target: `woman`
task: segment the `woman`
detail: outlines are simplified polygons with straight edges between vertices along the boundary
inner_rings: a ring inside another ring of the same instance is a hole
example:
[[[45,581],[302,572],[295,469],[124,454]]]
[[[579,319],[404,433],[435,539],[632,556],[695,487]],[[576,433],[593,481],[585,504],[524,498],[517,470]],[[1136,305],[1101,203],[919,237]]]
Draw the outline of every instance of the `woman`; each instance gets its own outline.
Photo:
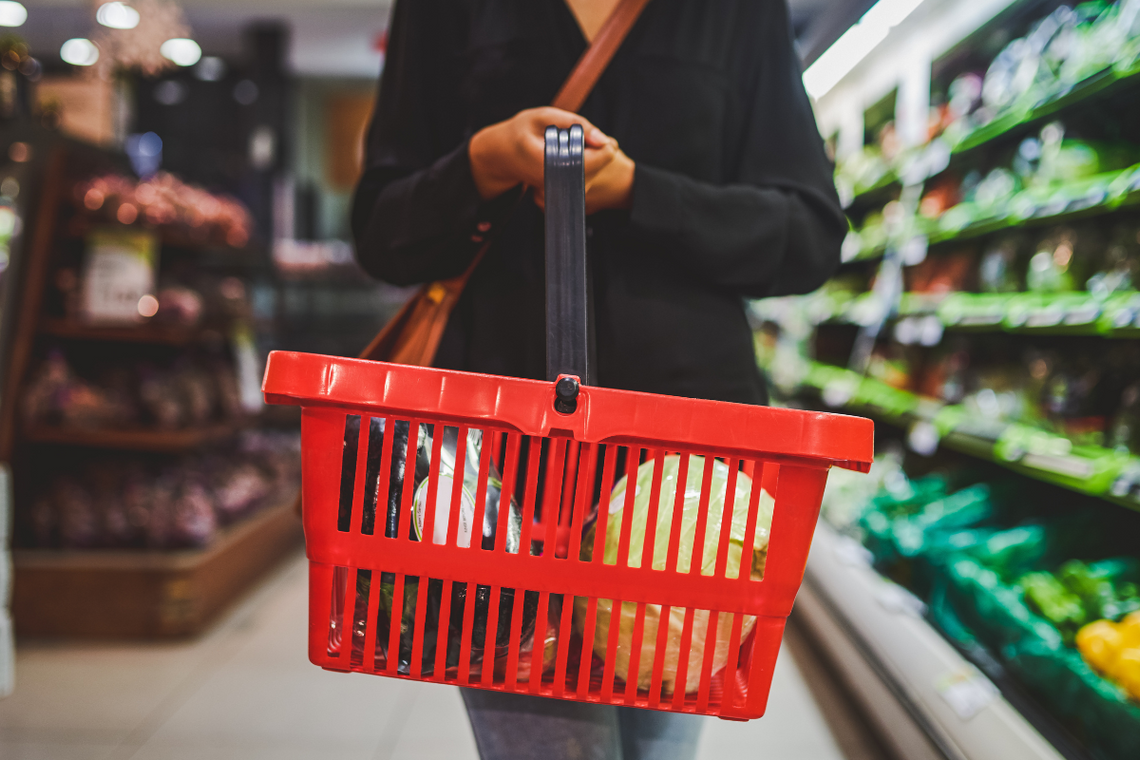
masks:
[[[396,0],[386,64],[353,210],[358,262],[374,276],[399,285],[451,278],[464,271],[488,234],[495,243],[476,269],[448,323],[435,361],[438,367],[541,379],[545,374],[542,194],[509,213],[522,186],[542,187],[544,128],[582,123],[586,130],[587,230],[593,292],[597,385],[682,396],[761,404],[768,398],[753,352],[743,299],[812,291],[834,272],[846,226],[792,45],[785,0],[651,0],[578,115],[541,107],[551,99],[617,0]],[[695,719],[544,701],[463,690],[483,757],[533,757],[622,756],[605,742],[625,741],[625,757],[667,757],[679,747],[695,748]],[[668,735],[670,748],[653,740]],[[536,736],[520,728],[541,726]]]

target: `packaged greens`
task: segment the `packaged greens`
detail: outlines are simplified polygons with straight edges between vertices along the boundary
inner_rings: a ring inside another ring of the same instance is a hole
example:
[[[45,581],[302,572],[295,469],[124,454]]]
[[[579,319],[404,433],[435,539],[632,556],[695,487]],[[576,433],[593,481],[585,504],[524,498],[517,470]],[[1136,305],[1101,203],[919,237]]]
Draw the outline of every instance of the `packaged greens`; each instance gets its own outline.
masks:
[[[603,554],[603,562],[616,565],[623,520],[631,520],[628,567],[640,567],[644,556],[654,462],[650,460],[637,467],[632,515],[623,515],[629,477],[623,477],[614,488],[607,503],[598,507],[608,509]],[[737,476],[729,532],[726,577],[739,577],[743,561],[755,580],[763,576],[774,501],[766,491],[759,495],[755,542],[748,556],[744,551],[746,521],[753,483],[742,471]],[[694,455],[689,459],[683,494],[679,548],[676,569],[683,574],[691,569],[705,459]],[[679,456],[664,457],[657,520],[651,541],[653,569],[665,570],[681,462]],[[713,464],[706,531],[699,557],[701,575],[714,575],[730,468],[718,459]],[[661,616],[661,605],[646,604],[641,648],[636,676],[638,689],[650,688]],[[685,608],[671,608],[667,619],[668,632],[662,679],[663,693],[672,693],[677,679]],[[696,691],[704,657],[710,612],[698,609],[693,616],[691,647],[686,654],[686,691]],[[609,655],[615,659],[615,673],[624,677],[629,670],[637,603],[623,601],[619,614],[618,648]],[[596,627],[593,633],[593,650],[600,660],[606,657],[613,602],[602,598],[597,603]],[[731,613],[718,615],[712,670],[715,674],[726,666],[732,626]],[[575,597],[574,628],[584,637],[588,603],[584,597]],[[596,524],[589,528],[583,540],[581,556],[584,561],[593,558]],[[743,642],[755,626],[755,617],[744,616],[739,639]]]
[[[477,533],[473,526],[483,432],[475,429],[467,431],[456,544],[468,548],[477,535],[483,549],[495,549],[502,488],[501,477],[494,462],[489,462],[483,524]],[[388,482],[388,500],[383,512],[385,537],[397,537],[404,482],[408,475],[406,457],[410,428],[407,422],[396,421],[392,426],[393,441],[390,472],[379,473],[385,422],[374,417],[369,431],[368,478],[377,486],[386,475]],[[467,592],[475,593],[472,634],[472,661],[479,664],[485,651],[491,596],[490,586],[456,582],[452,584],[445,665],[449,668],[458,665]],[[448,531],[458,445],[458,428],[444,427],[434,507],[433,543],[444,543]],[[413,488],[410,540],[423,541],[425,515],[428,508],[429,476],[433,443],[433,427],[420,424],[411,472]],[[426,604],[421,672],[429,676],[434,669],[444,582],[438,579],[427,579]],[[405,579],[401,617],[401,632],[398,656],[398,673],[409,674],[412,655],[412,633],[416,619],[419,584],[425,580],[410,575]],[[498,620],[494,636],[496,657],[507,655],[515,589],[501,588],[498,606]],[[509,512],[500,550],[519,553],[522,513],[512,496],[507,507]],[[394,603],[395,575],[381,572],[380,602],[377,622],[379,631],[387,632]],[[539,593],[526,591],[522,608],[521,641],[527,646],[534,633]],[[373,510],[365,510],[364,533],[370,532],[370,515],[382,514],[376,499],[383,488],[371,488]],[[361,571],[357,581],[358,599],[368,599],[372,574]],[[354,629],[356,643],[362,642],[366,625],[363,609],[358,607]],[[378,645],[386,649],[387,639],[383,633],[377,637]]]

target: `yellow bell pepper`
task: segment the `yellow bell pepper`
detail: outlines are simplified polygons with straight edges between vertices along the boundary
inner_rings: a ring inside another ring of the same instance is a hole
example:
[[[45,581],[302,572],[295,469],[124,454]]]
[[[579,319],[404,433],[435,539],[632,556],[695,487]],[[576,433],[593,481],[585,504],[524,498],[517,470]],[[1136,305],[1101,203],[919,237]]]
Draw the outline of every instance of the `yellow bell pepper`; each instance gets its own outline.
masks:
[[[1117,659],[1112,675],[1119,685],[1129,692],[1134,699],[1140,701],[1140,648],[1131,648],[1123,651]]]
[[[1123,649],[1123,637],[1116,624],[1108,620],[1099,620],[1081,627],[1076,636],[1076,647],[1087,663],[1100,672],[1107,673],[1112,670]]]

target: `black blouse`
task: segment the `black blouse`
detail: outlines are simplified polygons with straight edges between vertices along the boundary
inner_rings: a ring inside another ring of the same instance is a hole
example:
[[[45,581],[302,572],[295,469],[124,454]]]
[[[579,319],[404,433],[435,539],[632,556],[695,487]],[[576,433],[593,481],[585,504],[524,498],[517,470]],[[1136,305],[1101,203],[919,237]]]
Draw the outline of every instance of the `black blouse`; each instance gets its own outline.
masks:
[[[750,403],[765,403],[766,393],[755,359],[743,298],[809,292],[835,271],[846,224],[832,183],[832,172],[802,82],[789,28],[786,0],[651,0],[580,113],[616,140],[637,165],[630,211],[602,211],[587,219],[596,334],[596,385]],[[466,142],[478,130],[527,108],[549,103],[587,44],[566,0],[397,0],[376,113],[367,138],[365,172],[356,191],[352,218],[358,261],[371,275],[399,285],[454,277],[465,269],[490,227],[502,221],[511,198],[482,202],[473,183]],[[469,282],[444,334],[436,362],[439,367],[542,379],[545,375],[543,216],[527,202],[496,233],[496,242]]]

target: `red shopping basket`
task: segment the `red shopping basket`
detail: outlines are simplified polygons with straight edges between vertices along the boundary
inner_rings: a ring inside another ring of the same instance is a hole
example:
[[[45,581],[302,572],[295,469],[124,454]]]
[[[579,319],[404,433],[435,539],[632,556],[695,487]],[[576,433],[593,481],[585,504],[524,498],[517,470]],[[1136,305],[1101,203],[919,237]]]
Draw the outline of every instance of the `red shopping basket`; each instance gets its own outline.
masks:
[[[263,389],[268,402],[301,405],[304,524],[310,568],[309,654],[312,662],[330,670],[360,672],[542,696],[745,719],[763,715],[784,624],[800,584],[829,466],[867,471],[873,455],[873,424],[855,417],[680,398],[579,385],[573,376],[547,382],[277,351],[270,355]],[[572,337],[566,354],[550,344],[551,367],[578,367],[577,375],[588,378],[583,342]],[[580,276],[564,276],[578,291],[552,307],[584,310],[584,267]],[[551,138],[548,134],[547,206],[562,202],[551,191]]]

